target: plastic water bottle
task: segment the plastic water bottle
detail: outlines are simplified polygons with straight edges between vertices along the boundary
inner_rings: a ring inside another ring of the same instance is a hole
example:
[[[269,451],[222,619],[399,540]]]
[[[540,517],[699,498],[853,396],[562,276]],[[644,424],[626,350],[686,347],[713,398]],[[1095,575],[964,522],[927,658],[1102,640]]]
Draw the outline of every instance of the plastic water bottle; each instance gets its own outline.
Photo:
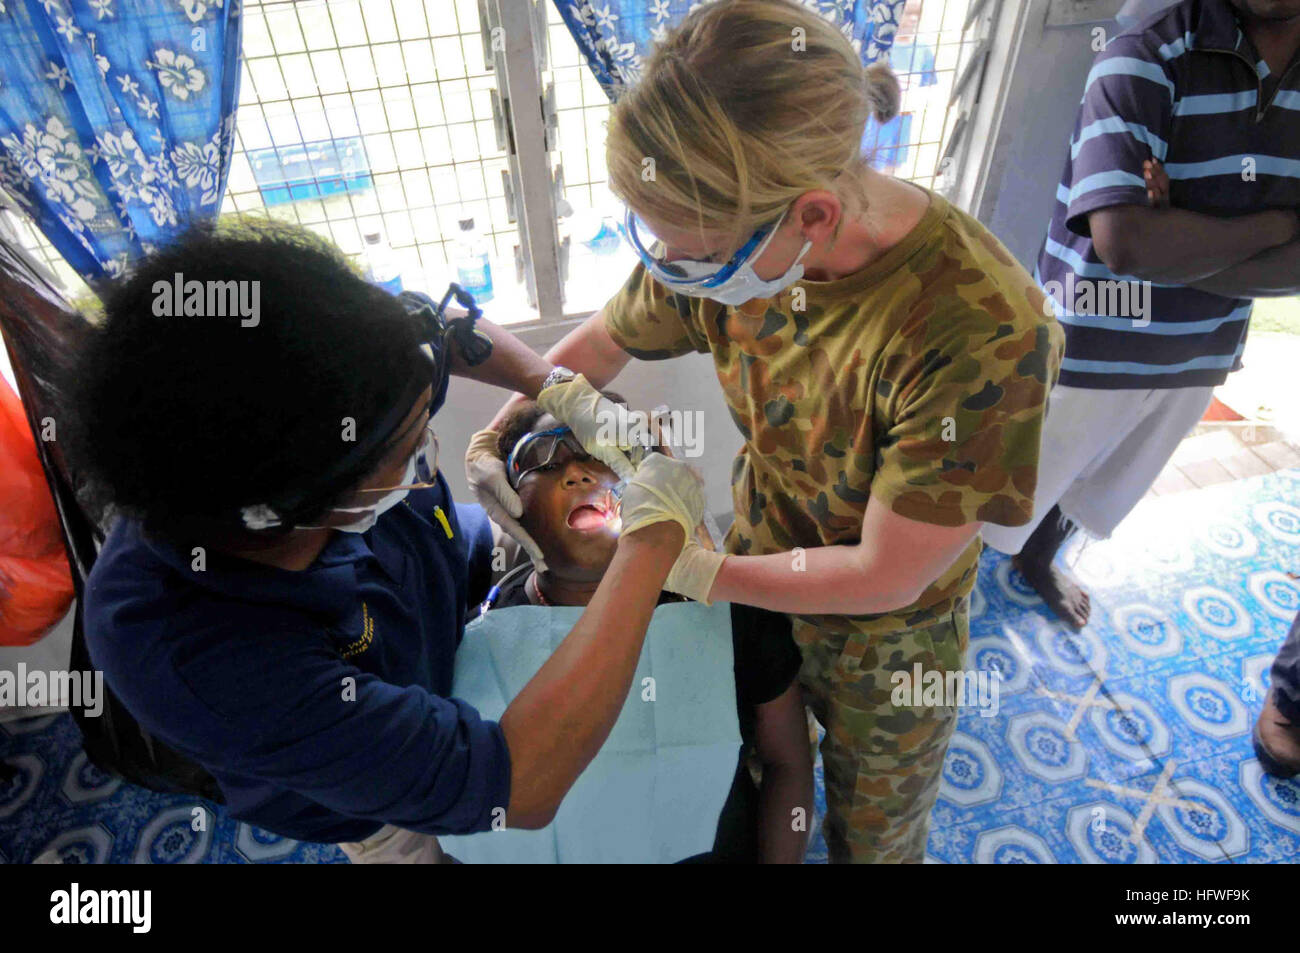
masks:
[[[457,242],[455,265],[458,283],[481,304],[493,298],[493,283],[487,243],[475,227],[475,222],[471,216],[459,220],[460,233]]]
[[[612,254],[620,248],[621,240],[616,222],[611,218],[594,209],[579,209],[569,220],[569,231],[573,239],[579,242],[595,254],[600,255]]]
[[[363,255],[365,278],[372,283],[395,295],[403,290],[402,280],[396,258],[390,246],[383,240],[380,232],[372,232],[364,235],[365,247]]]

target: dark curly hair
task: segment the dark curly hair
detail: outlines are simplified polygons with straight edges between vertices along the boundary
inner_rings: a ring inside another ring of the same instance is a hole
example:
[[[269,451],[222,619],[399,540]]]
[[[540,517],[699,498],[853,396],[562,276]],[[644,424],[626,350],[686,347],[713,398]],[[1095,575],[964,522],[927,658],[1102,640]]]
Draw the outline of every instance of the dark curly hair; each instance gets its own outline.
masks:
[[[182,540],[250,540],[289,530],[291,522],[313,523],[376,466],[391,446],[390,434],[375,433],[402,400],[405,414],[431,378],[430,365],[419,349],[420,327],[396,298],[362,280],[335,246],[307,230],[276,223],[246,221],[233,228],[199,227],[147,258],[104,294],[105,316],[76,362],[65,391],[70,396],[72,451],[78,470],[89,475],[99,500],[143,521],[147,532]],[[256,325],[244,326],[240,316],[156,316],[154,283],[171,283],[177,273],[187,281],[258,281],[260,312]],[[286,514],[282,528],[250,534],[238,516],[244,506],[284,499],[316,486]],[[369,442],[374,445],[322,487],[318,476]],[[345,440],[345,417],[355,421],[355,442]]]

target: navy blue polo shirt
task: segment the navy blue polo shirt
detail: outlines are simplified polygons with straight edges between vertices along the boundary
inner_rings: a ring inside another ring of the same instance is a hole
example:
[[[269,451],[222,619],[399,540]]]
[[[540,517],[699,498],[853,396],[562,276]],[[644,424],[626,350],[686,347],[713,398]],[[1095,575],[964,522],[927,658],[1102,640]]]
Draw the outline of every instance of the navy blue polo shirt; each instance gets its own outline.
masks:
[[[1036,278],[1045,288],[1067,335],[1059,382],[1068,386],[1105,389],[1218,386],[1239,363],[1253,302],[1178,285],[1143,283],[1112,273],[1093,249],[1088,213],[1121,204],[1148,205],[1142,165],[1147,158],[1158,158],[1169,176],[1171,206],[1221,217],[1300,205],[1300,55],[1282,73],[1272,73],[1252,45],[1228,0],[1186,0],[1115,36],[1096,58],[1087,79],[1049,228],[1037,262]]]
[[[449,694],[468,604],[486,594],[492,537],[482,509],[453,505],[440,475],[438,488],[413,492],[365,534],[336,533],[309,569],[294,573],[206,551],[206,569],[194,570],[195,554],[144,536],[136,520],[117,521],[93,569],[85,591],[85,633],[91,658],[119,698],[146,729],[205,767],[219,783],[232,816],[293,839],[328,842],[363,840],[386,823],[434,835],[485,831],[509,799],[511,761],[501,728]]]

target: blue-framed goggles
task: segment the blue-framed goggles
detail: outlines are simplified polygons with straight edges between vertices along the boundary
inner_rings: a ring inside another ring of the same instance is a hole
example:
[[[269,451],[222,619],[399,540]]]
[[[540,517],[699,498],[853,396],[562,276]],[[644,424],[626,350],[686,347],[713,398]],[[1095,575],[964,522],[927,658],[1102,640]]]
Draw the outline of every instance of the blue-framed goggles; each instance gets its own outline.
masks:
[[[660,283],[678,290],[707,290],[723,284],[748,262],[760,255],[774,228],[758,229],[725,264],[683,259],[668,261],[663,256],[663,243],[655,237],[647,225],[629,207],[625,219],[625,232],[630,243],[647,269]]]
[[[506,472],[507,480],[512,488],[517,488],[524,477],[533,472],[557,466],[563,466],[575,459],[586,460],[591,456],[581,444],[568,426],[561,425],[547,430],[526,433],[519,438],[506,460]],[[656,442],[651,446],[633,449],[631,456],[634,464],[639,463],[641,458],[636,452],[663,452],[656,437]],[[621,495],[623,485],[621,481],[615,489],[616,495]]]

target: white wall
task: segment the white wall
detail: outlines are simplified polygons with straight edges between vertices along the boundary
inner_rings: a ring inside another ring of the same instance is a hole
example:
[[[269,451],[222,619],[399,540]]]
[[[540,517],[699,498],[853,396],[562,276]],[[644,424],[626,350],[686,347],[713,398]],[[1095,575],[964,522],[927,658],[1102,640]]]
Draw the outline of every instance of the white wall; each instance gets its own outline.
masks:
[[[75,602],[65,616],[54,628],[34,644],[26,646],[0,646],[0,671],[11,672],[16,676],[21,663],[27,672],[37,671],[41,672],[64,671],[68,669],[75,606]],[[49,713],[48,709],[38,709],[0,706],[0,721],[15,718]],[[61,702],[57,707],[65,707]]]
[[[987,146],[988,167],[982,193],[972,202],[971,212],[989,227],[1031,273],[1051,212],[1087,73],[1097,52],[1093,49],[1094,29],[1100,27],[1108,38],[1120,32],[1112,17],[1119,6],[1119,0],[1096,0],[1086,3],[1063,0],[1026,0],[1021,33],[1007,64],[1009,75],[985,78],[985,92],[1001,84],[1006,89],[1000,117]],[[1016,3],[1006,2],[1001,15],[1011,16]]]

